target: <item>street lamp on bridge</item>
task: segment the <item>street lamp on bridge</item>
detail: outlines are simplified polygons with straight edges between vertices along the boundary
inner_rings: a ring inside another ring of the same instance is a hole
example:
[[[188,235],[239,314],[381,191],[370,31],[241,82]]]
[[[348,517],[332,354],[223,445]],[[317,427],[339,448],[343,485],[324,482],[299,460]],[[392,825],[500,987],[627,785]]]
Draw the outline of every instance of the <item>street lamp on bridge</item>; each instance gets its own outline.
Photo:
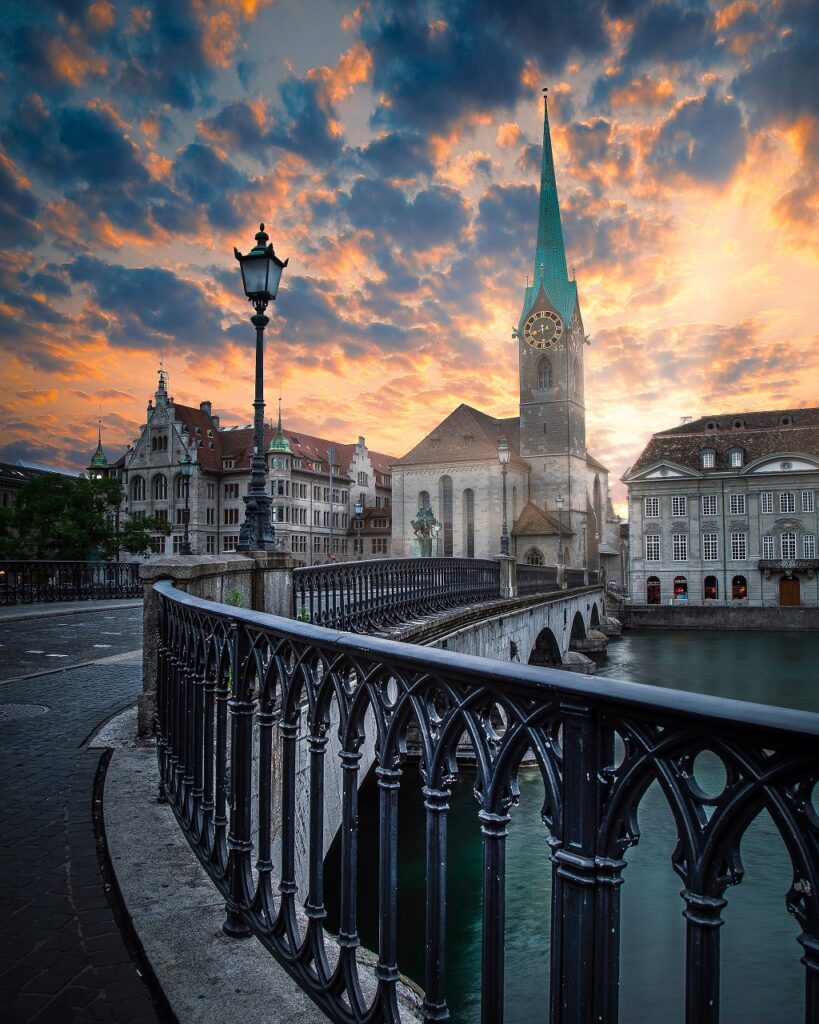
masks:
[[[190,512],[189,501],[190,483],[194,470],[194,465],[189,453],[187,450],[179,461],[180,470],[180,474],[184,483],[185,495],[185,504],[183,517],[184,527],[183,541],[181,549],[181,554],[190,556],[191,552],[189,529],[189,520]]]
[[[283,269],[289,261],[282,261],[276,256],[262,223],[256,237],[256,246],[244,256],[234,248],[235,259],[239,260],[245,294],[257,311],[250,319],[256,330],[256,347],[253,449],[251,461],[251,478],[248,492],[245,496],[245,519],[241,526],[236,550],[273,550],[275,546],[275,534],[271,514],[272,500],[266,489],[264,445],[264,386],[263,382],[264,330],[270,320],[264,313],[269,302],[275,301]]]
[[[557,563],[559,566],[563,561],[562,534],[562,512],[565,500],[563,495],[560,493],[556,496],[555,502],[558,518],[558,540]]]
[[[510,446],[504,437],[501,437],[498,447],[498,456],[501,467],[502,475],[502,499],[503,517],[501,539],[501,555],[509,557],[509,537],[507,523],[507,466],[510,460],[511,454]]]

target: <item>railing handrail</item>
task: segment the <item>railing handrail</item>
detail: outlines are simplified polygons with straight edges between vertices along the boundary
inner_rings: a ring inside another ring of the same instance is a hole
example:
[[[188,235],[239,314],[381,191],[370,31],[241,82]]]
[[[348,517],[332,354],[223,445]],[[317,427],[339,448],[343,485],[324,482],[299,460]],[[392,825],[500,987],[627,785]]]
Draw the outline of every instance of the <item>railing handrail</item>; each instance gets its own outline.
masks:
[[[171,581],[158,581],[153,588],[162,595],[187,607],[205,610],[254,627],[288,633],[307,642],[331,643],[350,653],[382,654],[405,665],[420,665],[431,671],[443,671],[466,682],[484,678],[521,692],[546,694],[560,691],[568,696],[583,698],[617,709],[648,712],[659,708],[681,718],[718,723],[728,731],[762,729],[771,734],[813,741],[819,739],[819,713],[805,711],[615,679],[601,675],[587,676],[549,667],[507,663],[430,647],[332,629],[271,614],[243,609],[193,596],[174,587]]]

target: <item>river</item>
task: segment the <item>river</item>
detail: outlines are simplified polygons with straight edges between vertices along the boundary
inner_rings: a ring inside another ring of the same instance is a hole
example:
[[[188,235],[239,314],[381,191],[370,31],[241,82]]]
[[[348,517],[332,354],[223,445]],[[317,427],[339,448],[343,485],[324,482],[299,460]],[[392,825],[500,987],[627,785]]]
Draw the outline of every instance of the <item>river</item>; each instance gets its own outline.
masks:
[[[819,635],[795,633],[632,630],[612,642],[597,671],[602,675],[819,712]],[[728,905],[723,913],[721,993],[722,1024],[790,1024],[804,1019],[804,982],[798,926],[785,909],[784,898],[791,881],[788,858],[769,818],[760,816],[748,830],[741,846],[746,881],[726,893]],[[652,786],[640,806],[640,843],[628,853],[622,897],[620,1024],[682,1024],[684,1013],[684,929],[680,880],[670,866],[677,832],[663,799]],[[539,1024],[548,1019],[548,969],[551,868],[545,830],[539,816],[544,787],[536,770],[520,771],[521,802],[511,812],[507,856],[506,1024]],[[479,1018],[482,851],[470,770],[463,769],[453,790],[448,821],[447,958],[447,994],[454,1024],[474,1024]],[[399,803],[399,968],[423,985],[424,919],[424,816],[416,767],[406,765]],[[364,945],[377,947],[377,845],[362,838],[378,834],[378,796],[374,779],[370,775],[360,791],[359,930]],[[325,870],[328,886],[338,874],[338,843],[329,852]],[[335,928],[333,900],[328,898],[330,928]]]

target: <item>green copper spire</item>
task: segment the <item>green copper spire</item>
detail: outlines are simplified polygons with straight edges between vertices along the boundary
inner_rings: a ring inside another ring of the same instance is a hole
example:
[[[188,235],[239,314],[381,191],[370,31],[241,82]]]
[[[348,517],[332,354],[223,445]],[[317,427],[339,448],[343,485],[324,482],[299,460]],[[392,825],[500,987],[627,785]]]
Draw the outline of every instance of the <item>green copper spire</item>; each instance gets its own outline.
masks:
[[[541,287],[551,303],[560,314],[566,324],[570,323],[576,300],[576,284],[568,278],[567,266],[558,198],[549,123],[547,97],[544,88],[544,121],[537,238],[532,285],[526,288],[524,314],[530,309]]]
[[[98,445],[90,461],[89,468],[107,468],[108,465],[107,460],[102,448],[101,441],[101,419],[98,426]]]
[[[283,435],[281,413],[281,397],[279,401],[278,420],[277,431],[270,443],[268,451],[273,452],[282,452],[291,453],[291,447],[287,438]]]

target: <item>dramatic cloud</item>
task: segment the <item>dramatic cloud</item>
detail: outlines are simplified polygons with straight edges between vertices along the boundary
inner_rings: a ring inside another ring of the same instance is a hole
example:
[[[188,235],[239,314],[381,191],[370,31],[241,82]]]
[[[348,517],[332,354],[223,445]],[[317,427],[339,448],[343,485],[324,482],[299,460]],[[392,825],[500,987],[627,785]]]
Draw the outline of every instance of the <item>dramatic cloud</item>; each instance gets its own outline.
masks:
[[[0,108],[0,334],[3,457],[19,453],[82,468],[96,443],[93,409],[102,404],[106,450],[113,456],[138,432],[162,353],[178,401],[212,400],[226,422],[250,422],[255,339],[232,248],[247,250],[262,219],[279,254],[290,258],[266,333],[268,386],[281,388],[288,421],[302,429],[353,441],[362,432],[375,449],[401,455],[462,400],[501,416],[517,410],[517,344],[510,336],[533,265],[542,133],[542,87],[546,85],[568,264],[575,269],[586,329],[594,342],[586,354],[588,434],[593,453],[611,467],[616,502],[624,496],[617,479],[650,433],[686,414],[815,403],[819,184],[819,22],[811,0],[696,0],[519,0],[451,0],[297,3],[293,0],[45,0],[38,6],[11,0],[0,41],[5,73]]]

